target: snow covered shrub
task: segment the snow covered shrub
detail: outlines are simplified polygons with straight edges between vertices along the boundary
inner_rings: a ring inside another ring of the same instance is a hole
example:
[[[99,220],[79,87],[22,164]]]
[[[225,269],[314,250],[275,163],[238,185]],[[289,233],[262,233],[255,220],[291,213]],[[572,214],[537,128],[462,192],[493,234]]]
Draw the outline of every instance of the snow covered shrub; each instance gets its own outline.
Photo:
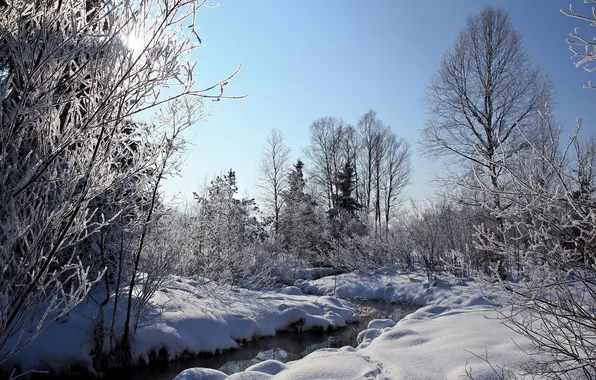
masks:
[[[295,269],[305,267],[304,263],[296,260],[294,256],[283,252],[268,244],[262,243],[257,243],[244,248],[239,254],[239,259],[236,264],[237,268],[235,277],[231,279],[231,283],[235,285],[247,288],[268,288],[278,286],[284,283],[285,277]],[[293,285],[293,280],[288,282]]]
[[[429,279],[434,278],[440,272],[446,270],[459,277],[464,277],[488,267],[486,256],[479,253],[474,246],[473,234],[475,222],[479,220],[476,216],[480,210],[451,203],[444,200],[427,201],[423,203],[413,203],[409,214],[404,224],[401,240],[402,249],[413,253],[416,264],[416,268],[425,271]]]
[[[443,257],[445,253],[445,248],[443,245],[442,225],[439,213],[436,209],[437,204],[430,202],[424,207],[413,205],[413,213],[409,227],[411,243],[417,259],[420,268],[426,272],[428,280],[435,279],[437,273],[443,269]]]
[[[120,201],[144,174],[155,172],[171,142],[155,128],[157,123],[139,123],[140,113],[147,117],[155,107],[185,96],[220,99],[228,78],[203,90],[194,89],[194,66],[188,63],[189,53],[201,43],[196,33],[195,12],[204,3],[200,1],[164,0],[115,1],[87,0],[31,2],[27,0],[0,1],[0,260],[3,264],[0,274],[0,365],[33,339],[46,325],[67,312],[86,297],[88,292],[110,266],[110,279],[123,273],[116,250],[110,253],[102,250],[101,240],[116,242],[120,233],[127,233],[128,210],[118,207]],[[143,227],[132,253],[142,251]],[[96,261],[88,256],[107,254]],[[111,237],[106,229],[111,224],[114,229]],[[105,205],[106,200],[117,206],[111,209]],[[138,269],[135,263],[131,272],[132,278]],[[125,227],[118,231],[117,222]]]
[[[244,278],[246,269],[261,262],[260,251],[260,245],[265,240],[266,235],[263,225],[257,218],[259,210],[254,199],[245,198],[239,199],[236,196],[238,189],[236,185],[236,173],[230,169],[228,173],[218,176],[210,183],[202,194],[195,193],[195,206],[191,220],[194,228],[191,236],[193,251],[194,268],[189,268],[188,274],[196,275],[226,283],[236,284]]]
[[[506,257],[519,258],[521,281],[502,284],[509,293],[512,312],[503,314],[504,322],[515,331],[530,339],[533,344],[535,357],[527,369],[532,373],[555,378],[596,377],[596,343],[593,338],[596,321],[596,213],[595,175],[596,147],[593,139],[583,140],[577,132],[567,147],[561,151],[555,144],[549,152],[531,143],[532,154],[509,157],[501,156],[503,168],[514,178],[509,187],[499,194],[511,205],[505,210],[492,210],[503,219],[502,229],[498,234],[481,226],[478,227],[479,249],[497,252]]]
[[[527,150],[513,155],[513,149],[503,146],[494,160],[497,168],[511,179],[507,184],[501,183],[491,187],[494,194],[508,203],[507,208],[492,208],[492,212],[502,223],[497,231],[480,226],[477,233],[480,241],[478,248],[488,252],[496,252],[510,261],[514,260],[518,270],[518,281],[501,283],[509,295],[512,308],[502,314],[504,322],[512,329],[531,341],[533,359],[527,366],[528,373],[556,379],[569,378],[596,379],[596,343],[594,336],[596,320],[596,137],[585,138],[581,137],[582,121],[578,120],[578,128],[566,146],[559,145],[560,127],[554,123],[551,112],[543,112],[535,136],[516,127]],[[577,66],[592,72],[592,67],[587,65],[596,58],[595,42],[580,36],[577,28],[568,40]],[[596,20],[593,7],[589,16],[579,15],[571,8],[565,14],[593,25]],[[478,177],[480,184],[489,187]],[[595,88],[590,81],[587,88]],[[585,3],[594,3],[594,0],[585,0]]]

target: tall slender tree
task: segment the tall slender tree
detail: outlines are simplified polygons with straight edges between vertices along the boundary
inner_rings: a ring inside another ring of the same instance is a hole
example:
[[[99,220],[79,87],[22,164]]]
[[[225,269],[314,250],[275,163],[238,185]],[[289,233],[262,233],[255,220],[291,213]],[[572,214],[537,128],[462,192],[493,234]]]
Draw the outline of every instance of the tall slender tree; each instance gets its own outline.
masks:
[[[316,203],[312,196],[306,192],[306,181],[303,170],[305,166],[300,159],[293,165],[293,169],[288,173],[288,186],[282,193],[284,204],[280,214],[280,218],[278,235],[284,249],[297,256],[308,261],[314,262],[321,236],[316,209]]]
[[[277,231],[279,227],[279,215],[282,205],[282,199],[281,195],[287,186],[287,174],[289,166],[289,157],[290,149],[285,146],[282,132],[276,129],[272,129],[265,145],[259,165],[259,187],[261,191],[263,200],[267,207],[273,214],[273,221],[274,231]]]
[[[370,109],[360,118],[357,124],[357,128],[359,139],[360,154],[358,156],[359,189],[359,194],[363,204],[365,213],[368,217],[371,207],[371,203],[373,198],[374,184],[375,160],[378,156],[377,152],[379,147],[380,138],[379,136],[382,132],[384,128],[382,121],[378,119],[376,111]]]
[[[335,202],[339,194],[337,189],[334,185],[342,165],[345,161],[343,156],[345,144],[344,143],[346,127],[345,123],[341,119],[334,117],[324,117],[316,120],[310,125],[310,145],[305,153],[311,165],[309,172],[314,183],[319,188],[321,203],[326,203],[329,208],[335,206]]]
[[[389,224],[391,217],[391,212],[398,203],[404,189],[410,182],[411,165],[410,156],[410,151],[408,143],[403,139],[398,138],[395,134],[391,133],[387,138],[387,148],[386,171],[383,184],[384,214],[385,229],[386,237],[389,231]]]

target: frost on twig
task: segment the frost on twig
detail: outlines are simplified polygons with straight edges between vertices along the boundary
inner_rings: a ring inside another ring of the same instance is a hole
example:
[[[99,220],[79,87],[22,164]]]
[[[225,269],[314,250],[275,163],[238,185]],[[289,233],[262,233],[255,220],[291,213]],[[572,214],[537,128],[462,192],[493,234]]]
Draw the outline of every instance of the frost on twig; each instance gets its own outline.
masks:
[[[570,45],[569,49],[573,54],[571,58],[575,61],[575,66],[578,68],[582,68],[586,71],[591,73],[596,71],[596,67],[591,63],[596,60],[596,37],[586,38],[579,34],[579,28],[575,28],[573,32],[568,35],[572,37],[565,40]],[[592,27],[596,27],[596,10],[593,5],[591,9],[591,14],[587,15],[576,12],[571,4],[568,11],[562,10],[560,11],[565,15],[585,22]],[[583,86],[586,88],[595,89],[596,87],[590,79],[587,85]],[[596,3],[596,0],[584,0],[584,3]]]
[[[558,129],[552,129],[551,144],[539,144],[523,135],[530,148],[526,154],[509,157],[502,168],[510,178],[509,185],[498,193],[511,205],[505,210],[492,210],[500,213],[504,221],[501,232],[504,239],[495,239],[488,229],[477,227],[478,249],[498,252],[523,264],[515,282],[502,282],[503,288],[509,296],[509,306],[501,314],[502,321],[514,331],[526,338],[528,342],[526,352],[532,356],[532,364],[526,369],[531,374],[553,378],[594,378],[596,374],[594,331],[596,300],[595,264],[596,252],[596,216],[594,184],[596,179],[596,145],[594,137],[583,139],[581,133],[582,121],[566,146],[560,146],[557,141]]]
[[[126,268],[115,268],[110,264],[119,251],[107,249],[101,238],[109,228],[115,236],[130,230],[118,230],[114,226],[128,226],[128,221],[138,217],[134,207],[116,207],[127,203],[143,203],[144,195],[131,199],[155,179],[155,168],[163,159],[164,150],[177,148],[169,141],[163,141],[155,123],[144,121],[158,107],[179,100],[194,98],[199,105],[205,99],[242,98],[224,94],[224,87],[240,71],[240,66],[226,78],[200,89],[195,81],[197,70],[189,58],[203,44],[198,37],[197,10],[206,5],[204,0],[151,0],[127,1],[83,0],[32,2],[25,0],[0,1],[0,263],[0,365],[33,340],[45,326],[64,315],[84,299],[101,278],[108,284],[129,275]]]

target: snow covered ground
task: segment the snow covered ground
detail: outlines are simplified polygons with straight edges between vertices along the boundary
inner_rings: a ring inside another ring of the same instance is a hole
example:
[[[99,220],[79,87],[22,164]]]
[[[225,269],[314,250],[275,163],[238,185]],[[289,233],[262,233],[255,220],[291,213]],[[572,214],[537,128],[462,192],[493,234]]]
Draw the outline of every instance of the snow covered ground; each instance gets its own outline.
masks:
[[[439,281],[430,285],[423,277],[414,275],[402,275],[389,270],[381,274],[369,275],[345,274],[337,277],[337,296],[349,298],[365,298],[416,303],[426,305],[394,325],[391,321],[383,320],[372,321],[367,329],[359,335],[360,344],[357,349],[350,347],[319,350],[300,360],[284,363],[269,360],[255,365],[243,372],[227,377],[223,372],[201,369],[190,369],[181,373],[175,380],[234,379],[249,380],[272,379],[459,379],[471,377],[477,380],[486,379],[498,379],[501,374],[510,370],[516,371],[528,358],[522,349],[529,343],[513,333],[498,320],[499,292],[496,287],[472,281]],[[316,280],[298,280],[295,285],[306,292],[321,295],[334,294],[335,277],[331,276]]]
[[[289,277],[293,280],[303,279],[310,280],[314,280],[323,277],[332,275],[338,272],[335,269],[326,267],[316,267],[312,268],[308,268],[294,269],[289,272]]]
[[[287,287],[274,292],[254,291],[200,283],[193,279],[176,277],[155,295],[153,302],[161,312],[151,323],[138,329],[133,347],[135,360],[147,360],[151,353],[166,347],[169,358],[173,359],[185,353],[212,352],[238,347],[239,341],[272,335],[293,325],[300,325],[301,329],[336,328],[357,317],[357,312],[348,302],[331,297],[334,293],[341,297],[373,299],[426,305],[397,323],[387,320],[374,320],[359,336],[360,346],[319,350],[300,360],[287,363],[271,360],[261,362],[242,372],[229,376],[217,370],[196,368],[183,371],[177,379],[379,379],[463,379],[470,373],[474,379],[495,379],[502,368],[514,370],[529,358],[521,351],[528,342],[514,334],[497,320],[501,293],[496,287],[472,281],[443,280],[430,284],[421,276],[386,271],[372,275],[345,274],[312,280],[298,280],[294,287]],[[78,306],[65,318],[51,325],[30,345],[12,359],[12,363],[19,363],[23,369],[66,369],[75,364],[91,370],[91,318],[97,310],[88,302]]]
[[[301,329],[322,329],[344,327],[347,322],[357,318],[357,312],[348,302],[329,297],[305,296],[297,287],[288,287],[276,292],[262,292],[219,286],[213,283],[201,284],[190,278],[172,277],[172,281],[153,296],[152,302],[161,312],[145,326],[138,328],[133,347],[133,359],[147,361],[151,352],[156,352],[165,347],[171,360],[185,353],[214,352],[238,347],[238,342],[258,337],[275,335],[277,331],[286,329],[294,324],[299,324]],[[40,370],[48,369],[65,370],[75,364],[91,370],[92,361],[91,352],[93,345],[90,339],[92,335],[92,320],[97,311],[93,303],[86,302],[73,309],[68,316],[48,326],[35,341],[11,359],[10,364],[19,364],[23,370],[33,369]]]

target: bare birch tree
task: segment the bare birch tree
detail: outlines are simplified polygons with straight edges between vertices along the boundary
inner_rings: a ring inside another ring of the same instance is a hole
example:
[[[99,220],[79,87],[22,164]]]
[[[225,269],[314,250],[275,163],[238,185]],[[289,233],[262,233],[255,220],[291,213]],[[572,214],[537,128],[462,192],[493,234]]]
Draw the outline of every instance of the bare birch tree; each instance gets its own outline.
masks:
[[[320,193],[321,203],[327,203],[328,208],[334,207],[339,194],[338,190],[335,186],[337,179],[337,175],[347,160],[342,155],[344,151],[345,123],[341,119],[334,117],[324,117],[316,120],[310,125],[310,145],[305,153],[311,164],[310,166],[311,182],[319,188]]]
[[[524,148],[524,142],[520,140],[518,125],[523,132],[533,127],[539,110],[550,101],[552,86],[550,80],[542,70],[531,62],[524,50],[520,34],[514,27],[505,11],[489,7],[477,14],[469,17],[466,28],[460,32],[453,47],[448,50],[443,57],[436,75],[429,88],[427,96],[431,117],[422,131],[422,142],[426,153],[434,157],[440,156],[452,159],[465,166],[475,166],[479,172],[488,177],[493,188],[498,189],[500,172],[496,152],[506,141],[511,154]],[[498,196],[494,201],[499,204]]]
[[[379,135],[384,127],[382,122],[377,117],[377,112],[371,109],[366,112],[358,121],[357,126],[359,136],[361,151],[358,157],[358,165],[360,194],[364,208],[364,212],[368,216],[371,206],[375,181],[374,177],[375,167],[375,161],[377,157],[377,149],[379,146]]]
[[[506,158],[527,149],[528,144],[520,137],[523,132],[529,137],[539,118],[539,111],[550,104],[552,85],[547,75],[537,66],[532,63],[524,50],[520,34],[513,26],[507,12],[489,6],[476,15],[469,17],[466,28],[460,32],[454,46],[445,53],[427,94],[431,117],[422,131],[422,142],[426,153],[434,157],[441,156],[461,165],[465,171],[472,167],[477,176],[486,178],[494,192],[490,193],[490,203],[499,209],[503,208],[499,189],[504,187],[502,157],[498,152],[507,147]],[[500,276],[505,276],[503,257],[494,256],[491,260],[501,262]],[[496,225],[502,225],[501,216],[496,214]]]
[[[384,216],[386,238],[389,230],[389,223],[392,215],[391,211],[398,205],[404,189],[410,182],[411,165],[409,144],[403,139],[398,138],[394,133],[388,134],[386,147],[387,149],[386,170],[383,184]]]
[[[273,212],[274,231],[278,232],[279,222],[279,215],[283,203],[281,195],[287,186],[287,174],[289,170],[289,157],[290,149],[285,145],[282,133],[276,129],[272,129],[265,145],[259,165],[259,185],[265,205]]]

